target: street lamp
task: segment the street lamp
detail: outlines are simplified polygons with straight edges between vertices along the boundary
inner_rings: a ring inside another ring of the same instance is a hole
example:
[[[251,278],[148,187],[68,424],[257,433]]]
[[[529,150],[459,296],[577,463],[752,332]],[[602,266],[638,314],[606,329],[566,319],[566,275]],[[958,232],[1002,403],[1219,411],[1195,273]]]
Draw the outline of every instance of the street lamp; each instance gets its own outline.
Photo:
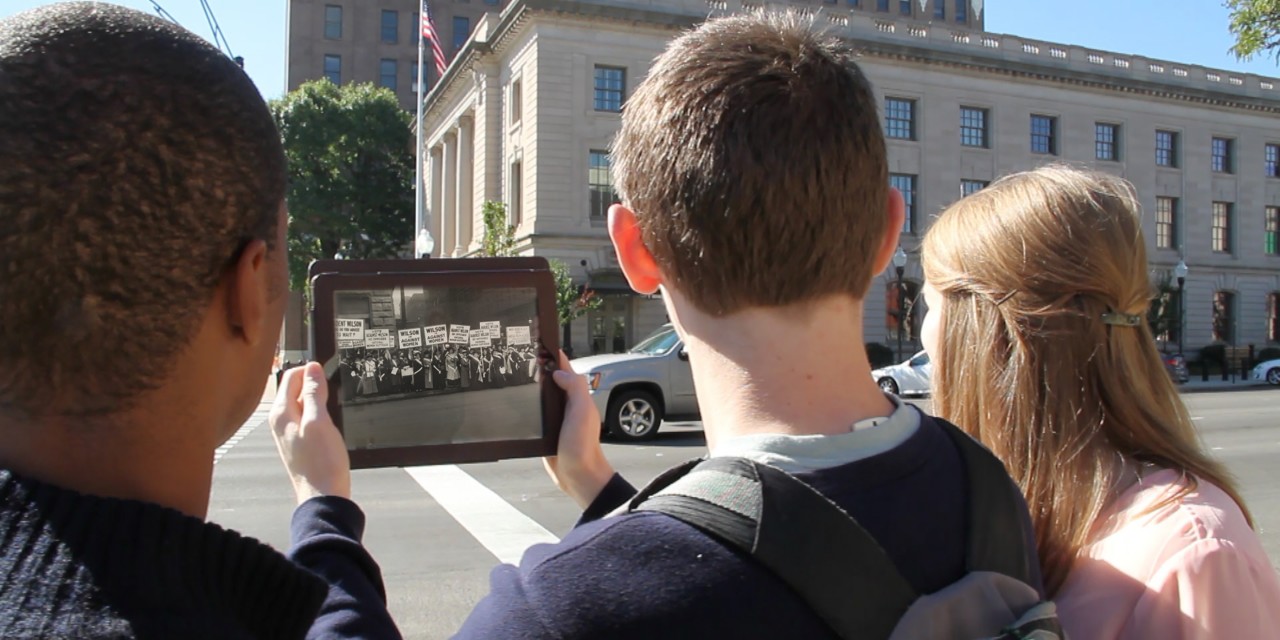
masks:
[[[904,310],[903,281],[904,270],[908,259],[906,254],[900,246],[899,246],[893,256],[892,261],[895,269],[897,280],[896,286],[897,294],[897,362],[902,362],[902,340],[904,317]]]
[[[422,227],[419,232],[416,241],[416,251],[420,259],[427,259],[431,257],[431,254],[434,249],[434,240],[426,227]]]
[[[1184,289],[1185,281],[1189,270],[1184,260],[1180,259],[1179,263],[1174,267],[1173,272],[1178,284],[1178,321],[1177,326],[1178,336],[1179,356],[1183,356],[1184,346],[1184,311],[1185,307],[1184,298]]]

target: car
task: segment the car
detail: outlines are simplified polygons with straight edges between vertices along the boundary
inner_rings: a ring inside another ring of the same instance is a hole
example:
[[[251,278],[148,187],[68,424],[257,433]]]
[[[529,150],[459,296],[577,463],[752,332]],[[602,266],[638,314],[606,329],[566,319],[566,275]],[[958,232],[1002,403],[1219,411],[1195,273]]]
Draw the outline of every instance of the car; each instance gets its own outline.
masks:
[[[1184,355],[1174,354],[1172,355],[1163,355],[1162,359],[1165,365],[1167,371],[1173,381],[1178,384],[1182,384],[1188,382],[1189,378],[1189,372]]]
[[[655,437],[667,416],[697,416],[698,406],[688,354],[677,332],[671,324],[665,324],[626,353],[598,355],[574,359],[570,363],[574,371],[587,377],[591,396],[601,414],[606,435],[623,441],[642,441]]]
[[[928,394],[930,389],[931,364],[928,352],[921,351],[905,362],[873,370],[872,377],[884,392],[899,396]]]
[[[1264,361],[1255,366],[1251,373],[1250,379],[1256,381],[1264,381],[1272,385],[1280,385],[1280,359],[1275,359]]]

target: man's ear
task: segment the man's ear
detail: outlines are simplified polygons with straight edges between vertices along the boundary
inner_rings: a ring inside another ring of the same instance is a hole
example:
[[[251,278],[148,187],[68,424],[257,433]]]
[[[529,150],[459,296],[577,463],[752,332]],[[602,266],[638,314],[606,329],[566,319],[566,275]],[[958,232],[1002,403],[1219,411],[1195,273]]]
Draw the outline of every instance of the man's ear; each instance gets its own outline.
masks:
[[[624,205],[614,204],[608,210],[608,230],[622,270],[632,289],[641,294],[654,294],[662,283],[663,278],[653,255],[645,245],[634,213]]]
[[[269,329],[267,325],[271,296],[272,275],[265,241],[256,238],[246,245],[226,277],[226,293],[228,322],[234,336],[250,345],[255,345],[268,337]]]
[[[888,228],[876,254],[873,273],[878,274],[887,268],[899,244],[901,232],[905,219],[905,202],[901,193],[895,188],[890,187],[887,201],[887,206],[885,214],[888,218]]]

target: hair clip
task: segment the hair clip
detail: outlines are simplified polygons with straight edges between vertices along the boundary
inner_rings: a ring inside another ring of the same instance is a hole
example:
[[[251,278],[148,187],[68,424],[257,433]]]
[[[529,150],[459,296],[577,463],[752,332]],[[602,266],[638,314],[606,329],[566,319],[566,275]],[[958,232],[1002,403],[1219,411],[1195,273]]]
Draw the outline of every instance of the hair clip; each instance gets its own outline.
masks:
[[[1015,289],[1009,291],[1004,295],[998,299],[994,302],[995,306],[1000,306],[1012,298],[1018,291]]]
[[[1142,321],[1141,317],[1137,315],[1114,313],[1104,313],[1101,320],[1106,324],[1118,326],[1136,327],[1140,325]]]

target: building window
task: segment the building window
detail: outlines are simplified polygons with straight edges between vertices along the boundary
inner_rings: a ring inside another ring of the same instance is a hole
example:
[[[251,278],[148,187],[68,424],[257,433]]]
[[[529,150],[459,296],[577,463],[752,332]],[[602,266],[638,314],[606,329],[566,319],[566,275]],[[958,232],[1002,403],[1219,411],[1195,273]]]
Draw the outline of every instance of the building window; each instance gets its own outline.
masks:
[[[1271,178],[1280,178],[1280,145],[1274,144],[1267,144],[1265,148],[1265,176]]]
[[[1056,132],[1057,118],[1051,116],[1037,115],[1032,114],[1031,119],[1031,149],[1032,153],[1056,155],[1057,151],[1056,142]]]
[[[1170,197],[1156,197],[1156,246],[1160,249],[1174,249],[1177,241],[1178,227],[1178,199]]]
[[[325,16],[324,37],[327,39],[341,39],[342,35],[342,24],[343,8],[339,5],[325,5]]]
[[[1180,292],[1175,288],[1169,288],[1161,291],[1158,297],[1154,298],[1151,303],[1151,309],[1149,317],[1154,317],[1155,321],[1152,326],[1156,340],[1167,344],[1177,342],[1181,333],[1179,313],[1181,309]]]
[[[989,185],[989,182],[974,180],[961,180],[960,186],[961,198],[963,198],[978,192]]]
[[[468,17],[464,16],[454,16],[453,21],[453,49],[456,51],[461,49],[468,39],[470,32],[470,21]]]
[[[914,233],[916,213],[915,203],[916,191],[916,175],[908,174],[894,174],[890,173],[890,185],[901,193],[905,202],[905,217],[902,230],[903,233]]]
[[[512,125],[520,123],[522,114],[522,85],[520,80],[516,80],[512,82],[510,93],[510,106],[511,112],[510,117]]]
[[[394,10],[382,10],[381,15],[381,39],[384,44],[396,44],[398,41],[398,12]]]
[[[912,0],[899,0],[899,12],[901,15],[908,16],[912,16]]]
[[[967,23],[967,0],[955,0],[955,19],[957,23]],[[942,2],[946,0],[938,0]]]
[[[888,339],[895,342],[899,337],[899,331],[903,330],[901,338],[904,342],[913,342],[918,339],[922,317],[918,302],[920,298],[921,283],[910,280],[903,279],[899,290],[899,280],[895,278],[886,284],[886,327]]]
[[[416,92],[418,91],[418,85],[420,80],[419,75],[419,65],[415,62],[411,64],[411,68],[410,81],[411,91]]]
[[[1214,202],[1212,206],[1212,251],[1220,253],[1232,253],[1232,213],[1233,203],[1221,202]]]
[[[1264,247],[1266,255],[1280,255],[1280,216],[1280,207],[1272,206],[1265,207],[1265,226]]]
[[[946,0],[934,0],[935,4],[934,18],[937,20],[946,20],[946,6],[945,4]]]
[[[1280,342],[1280,292],[1273,292],[1268,297],[1268,341],[1273,343]]]
[[[341,85],[341,56],[329,54],[324,56],[324,75],[329,81],[336,85]]]
[[[877,0],[877,11],[886,12],[889,10],[889,0]]]
[[[916,101],[908,99],[887,97],[885,101],[885,126],[886,136],[891,139],[914,140],[915,136],[914,118]]]
[[[621,68],[597,65],[594,70],[594,110],[601,111],[620,112],[624,100],[625,69]]]
[[[510,195],[510,204],[511,202],[510,214],[511,224],[518,227],[522,223],[523,213],[522,209],[523,183],[522,161],[516,161],[511,164]]]
[[[1233,153],[1233,140],[1216,137],[1212,139],[1212,171],[1216,173],[1232,174],[1234,171],[1232,159]]]
[[[484,4],[491,6],[497,6],[500,4],[500,0],[484,0]]]
[[[1212,341],[1234,344],[1234,311],[1235,297],[1232,292],[1224,291],[1219,291],[1214,294],[1213,303]]]
[[[1178,168],[1178,133],[1172,131],[1156,130],[1156,145],[1155,150],[1156,164],[1161,167]]]
[[[1098,160],[1111,161],[1120,161],[1119,147],[1120,126],[1115,124],[1101,123],[1095,123],[1095,155]]]
[[[856,8],[860,8],[860,0],[848,0],[849,7],[850,6]]]
[[[421,24],[419,20],[419,14],[415,13],[413,16],[412,25],[409,30],[410,38],[410,44],[414,46],[418,45],[420,36]]]
[[[397,82],[398,76],[397,65],[397,61],[393,59],[383,59],[380,61],[379,74],[379,86],[395,91],[397,90]]]
[[[590,150],[588,181],[590,196],[590,219],[603,220],[607,219],[607,213],[610,206],[618,200],[613,188],[610,158],[607,151],[597,150]]]
[[[961,106],[961,140],[962,146],[969,147],[988,148],[987,121],[988,111],[985,109]]]

